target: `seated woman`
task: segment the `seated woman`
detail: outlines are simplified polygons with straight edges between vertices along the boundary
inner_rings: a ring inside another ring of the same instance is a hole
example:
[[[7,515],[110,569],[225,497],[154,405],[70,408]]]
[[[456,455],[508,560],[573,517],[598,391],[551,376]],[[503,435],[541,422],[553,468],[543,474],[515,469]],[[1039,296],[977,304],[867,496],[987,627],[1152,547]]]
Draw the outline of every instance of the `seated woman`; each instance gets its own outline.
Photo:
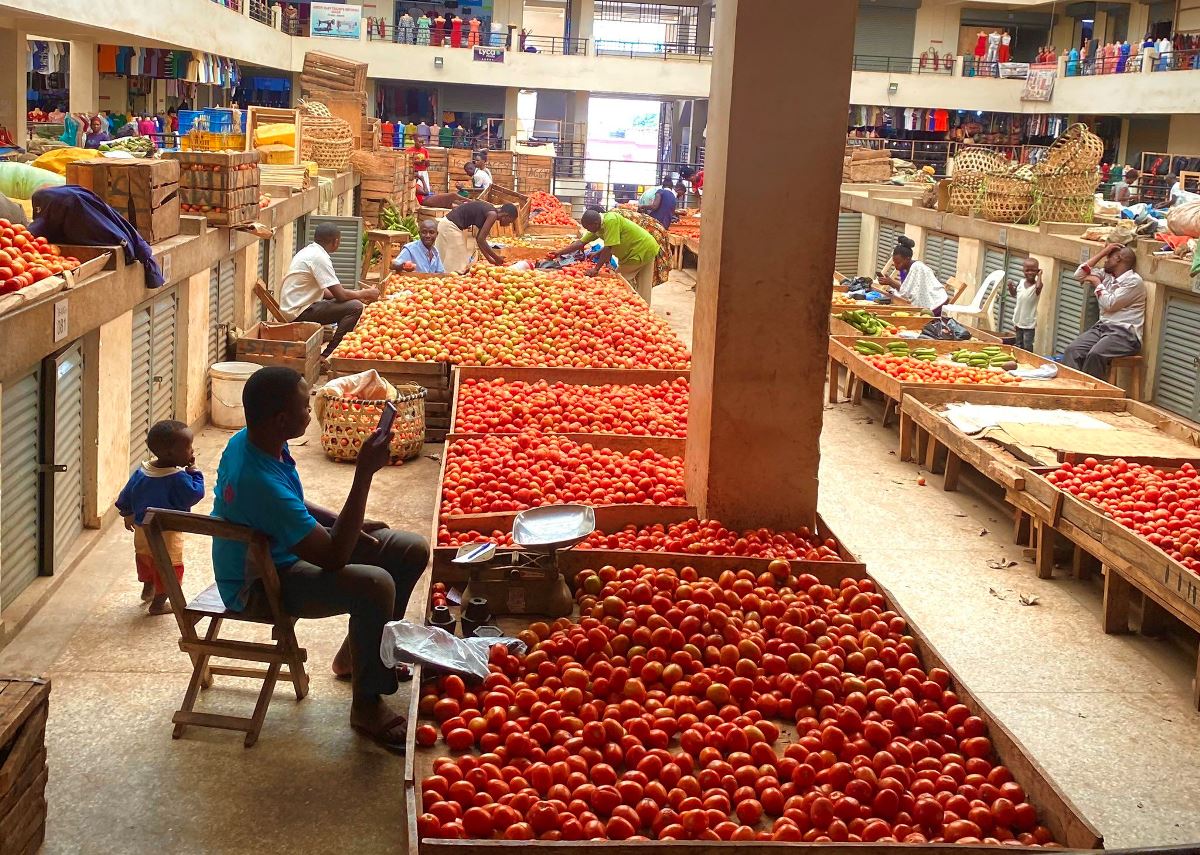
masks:
[[[948,295],[945,288],[928,265],[914,258],[913,248],[901,242],[894,250],[892,261],[899,277],[899,281],[885,274],[880,274],[879,283],[900,298],[908,301],[915,307],[930,310],[936,315],[943,304],[947,303]]]

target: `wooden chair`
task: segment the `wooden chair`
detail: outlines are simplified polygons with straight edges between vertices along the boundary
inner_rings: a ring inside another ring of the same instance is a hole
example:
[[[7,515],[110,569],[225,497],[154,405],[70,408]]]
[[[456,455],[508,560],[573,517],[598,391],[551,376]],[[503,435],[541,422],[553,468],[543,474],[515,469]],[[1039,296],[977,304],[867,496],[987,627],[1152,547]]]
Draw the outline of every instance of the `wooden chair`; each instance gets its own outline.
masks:
[[[266,308],[268,312],[276,322],[283,323],[289,322],[282,312],[278,303],[267,287],[263,280],[260,278],[255,281],[254,290],[255,294]]]
[[[193,670],[181,708],[174,714],[173,738],[180,738],[188,725],[243,731],[245,748],[255,745],[278,679],[292,682],[298,701],[307,696],[309,684],[304,665],[307,651],[299,647],[294,631],[295,618],[286,615],[281,607],[279,578],[265,536],[248,528],[205,515],[153,509],[146,513],[143,526],[152,550],[157,571],[162,581],[181,633],[180,648],[192,658]],[[268,606],[267,614],[227,611],[214,583],[189,603],[183,595],[163,534],[172,531],[242,542],[248,545],[247,566],[260,574]],[[253,714],[250,718],[193,711],[200,690],[211,686],[214,674],[262,680],[262,684]],[[253,642],[219,637],[219,632],[226,619],[271,625],[273,643]],[[266,669],[209,664],[213,658],[265,663]],[[203,638],[196,633],[199,622],[206,618],[210,619]]]
[[[1127,370],[1129,375],[1129,383],[1126,391],[1129,397],[1136,401],[1141,402],[1146,368],[1145,359],[1142,355],[1132,355],[1128,356],[1116,357],[1110,361],[1107,378],[1109,385],[1119,386],[1118,380],[1121,370]]]

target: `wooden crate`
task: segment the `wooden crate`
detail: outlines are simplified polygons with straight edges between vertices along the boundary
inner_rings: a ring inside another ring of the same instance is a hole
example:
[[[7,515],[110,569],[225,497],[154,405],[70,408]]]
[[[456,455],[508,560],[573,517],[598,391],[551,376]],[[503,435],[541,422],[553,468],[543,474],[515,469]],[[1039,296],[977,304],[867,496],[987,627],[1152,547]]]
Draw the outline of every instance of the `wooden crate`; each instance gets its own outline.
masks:
[[[180,164],[174,160],[113,160],[101,158],[93,160],[67,163],[66,182],[89,189],[124,217],[148,243],[157,243],[180,233]]]
[[[924,669],[943,668],[950,674],[950,688],[958,694],[960,702],[984,721],[996,756],[1012,773],[1054,838],[1069,850],[1096,850],[1103,847],[1102,837],[1004,724],[977,698],[913,622],[888,589],[863,568],[831,562],[812,562],[807,570],[822,582],[836,587],[843,578],[872,580],[890,608],[905,620],[912,645]],[[413,691],[408,712],[410,724],[405,763],[405,794],[413,808],[409,812],[408,855],[513,855],[518,847],[539,849],[559,855],[658,855],[662,853],[691,853],[695,855],[745,855],[746,845],[738,842],[654,841],[643,843],[597,841],[545,843],[534,841],[420,839],[415,820],[421,809],[420,781],[431,774],[433,760],[448,753],[442,743],[428,748],[416,746],[416,729],[411,723],[426,723],[418,708],[421,692]],[[855,855],[866,851],[902,855],[946,855],[946,845],[875,844],[864,849],[863,845],[828,843],[796,848],[811,849],[812,855]],[[423,623],[427,620],[431,573],[425,573],[409,600],[407,620]],[[709,577],[730,568],[723,562],[685,562]],[[638,562],[652,566],[665,566],[660,553],[632,553]],[[514,619],[501,621],[506,634],[516,633],[526,621]],[[993,853],[1011,851],[1011,847],[975,846],[971,850]],[[417,665],[414,686],[423,678]],[[759,844],[766,852],[771,846]]]
[[[230,227],[254,222],[257,218],[259,210],[256,197],[256,202],[230,208],[216,209],[201,213],[211,226]]]
[[[215,189],[181,188],[179,193],[182,206],[207,206],[224,210],[240,208],[249,205],[257,205],[259,198],[259,189],[257,185],[236,189]]]
[[[965,462],[989,479],[1007,490],[1025,490],[1029,482],[1030,468],[1055,464],[1062,448],[1001,444],[997,441],[965,434],[941,414],[945,404],[963,401],[959,390],[943,388],[933,389],[918,388],[907,393],[900,407],[900,458],[918,461],[935,472],[940,450],[945,449],[945,489],[955,489],[961,464]],[[1149,449],[1143,437],[1156,435],[1171,442],[1182,452],[1191,446],[1200,457],[1200,429],[1152,406],[1126,398],[1044,395],[1010,391],[989,396],[986,404],[1088,413],[1110,423],[1129,420],[1128,445],[1122,455],[1133,457]],[[1038,501],[1049,501],[1044,495]],[[1083,448],[1076,451],[1093,453]]]
[[[531,203],[528,197],[509,189],[493,184],[479,197],[484,201],[497,206],[505,204],[512,204],[516,206],[518,211],[518,216],[513,225],[505,227],[497,225],[492,229],[492,234],[499,236],[519,236],[524,234],[527,227],[531,208]]]
[[[552,184],[554,159],[550,156],[522,154],[515,155],[516,165],[517,190],[526,194],[530,194],[536,191],[550,192]]]
[[[301,91],[315,98],[318,94],[337,93],[343,97],[356,98],[365,94],[368,63],[352,62],[341,57],[314,51],[307,51],[304,57],[300,80]]]
[[[31,855],[39,850],[44,839],[47,814],[47,804],[45,794],[48,772],[45,732],[48,713],[48,700],[51,686],[48,678],[0,677],[0,851],[8,855]]]
[[[934,319],[931,317],[897,317],[893,314],[884,315],[880,314],[881,319],[900,330],[920,331]],[[840,312],[836,309],[831,313],[830,322],[830,335],[849,336],[862,335],[856,328],[839,317]],[[989,344],[1001,344],[1003,340],[999,334],[964,325],[971,334],[971,341]],[[927,339],[912,340],[923,344]]]
[[[259,165],[261,157],[258,151],[238,152],[177,152],[163,152],[164,158],[175,160],[180,162],[180,188],[185,189],[214,190],[233,190],[259,186],[261,177]]]
[[[853,347],[857,341],[872,341],[884,345],[904,339],[855,336],[829,336],[829,401],[836,404],[839,400],[838,378],[840,365],[847,370],[847,394],[854,403],[860,403],[864,384],[876,389],[889,401],[885,413],[885,423],[893,410],[897,411],[906,393],[915,389],[957,389],[964,396],[964,400],[985,401],[998,393],[1022,391],[1031,393],[1089,397],[1124,397],[1124,390],[1059,364],[1058,376],[1051,380],[1030,381],[1001,385],[981,385],[904,382],[871,366]],[[999,345],[1022,367],[1033,368],[1049,363],[1047,359],[1007,345]],[[962,348],[962,342],[921,341],[921,346],[934,348],[940,354],[951,353]]]
[[[277,323],[259,322],[236,341],[235,352],[237,361],[249,362],[266,366],[279,366],[291,368],[302,374],[311,387],[319,377],[323,327],[317,323],[307,322]]]
[[[432,193],[440,193],[449,192],[450,188],[449,181],[449,155],[450,149],[433,146],[426,147],[429,153],[429,176]]]
[[[299,166],[299,143],[302,137],[303,117],[298,109],[290,109],[249,106],[247,110],[245,142],[245,152],[256,151],[255,134],[259,126],[271,124],[292,124],[295,128],[295,136],[290,152],[279,151],[269,157],[264,156],[260,162],[282,166],[286,165]],[[287,163],[279,162],[286,157]]]
[[[531,236],[555,236],[575,238],[579,237],[583,232],[583,227],[577,224],[575,226],[561,225],[543,225],[529,224],[526,229],[525,234]]]
[[[494,186],[509,190],[514,190],[516,186],[515,177],[514,154],[510,151],[488,151],[487,167],[492,175]]]
[[[469,149],[452,148],[447,150],[447,192],[452,191],[459,184],[469,187],[472,179],[464,172],[464,165],[472,160],[473,152]]]

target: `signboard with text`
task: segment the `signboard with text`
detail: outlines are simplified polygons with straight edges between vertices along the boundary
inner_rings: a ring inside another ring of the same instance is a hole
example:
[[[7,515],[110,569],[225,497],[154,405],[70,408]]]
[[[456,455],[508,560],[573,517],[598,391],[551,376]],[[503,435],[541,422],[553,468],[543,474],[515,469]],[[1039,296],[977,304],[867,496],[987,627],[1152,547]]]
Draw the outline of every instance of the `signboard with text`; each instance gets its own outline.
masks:
[[[499,48],[475,46],[473,57],[474,61],[498,63],[503,63],[505,52],[503,48]]]
[[[323,2],[312,2],[310,12],[310,36],[315,37],[359,40],[361,35],[362,6]]]
[[[1057,73],[1056,69],[1041,69],[1031,68],[1026,79],[1024,89],[1021,97],[1021,101],[1049,102],[1052,98]]]

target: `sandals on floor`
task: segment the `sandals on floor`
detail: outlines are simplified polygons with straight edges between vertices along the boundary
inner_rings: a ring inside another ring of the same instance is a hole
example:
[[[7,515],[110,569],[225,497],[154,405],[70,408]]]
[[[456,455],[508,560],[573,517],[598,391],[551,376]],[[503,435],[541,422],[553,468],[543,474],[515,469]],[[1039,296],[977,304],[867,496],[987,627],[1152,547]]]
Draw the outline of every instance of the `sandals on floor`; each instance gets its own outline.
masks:
[[[384,725],[380,731],[374,732],[364,727],[352,724],[351,728],[365,738],[394,753],[405,754],[405,744],[407,736],[407,719],[402,715],[396,715]],[[390,737],[398,728],[400,733],[398,740]]]
[[[400,664],[394,667],[397,678],[400,682],[407,682],[412,680],[413,674],[411,667],[405,664]],[[347,682],[351,680],[352,675],[349,673],[339,674],[335,672],[334,675],[336,680]]]

